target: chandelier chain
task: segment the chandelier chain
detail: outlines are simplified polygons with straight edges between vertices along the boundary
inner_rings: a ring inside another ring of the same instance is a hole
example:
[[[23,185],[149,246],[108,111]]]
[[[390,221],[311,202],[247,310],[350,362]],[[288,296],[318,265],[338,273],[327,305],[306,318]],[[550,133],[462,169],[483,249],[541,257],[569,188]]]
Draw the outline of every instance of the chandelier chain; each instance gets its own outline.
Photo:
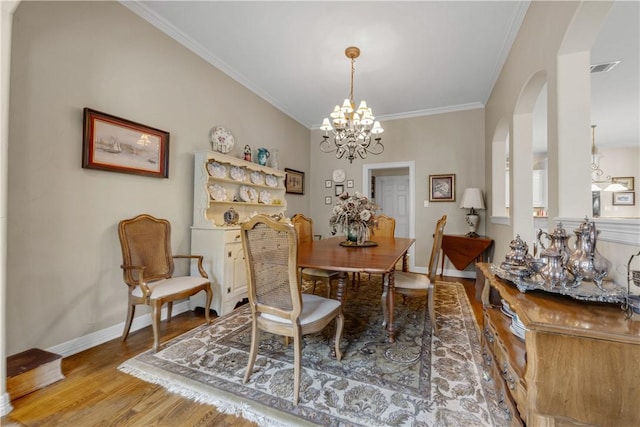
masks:
[[[351,72],[350,91],[350,101],[352,106],[355,106],[354,101],[353,91],[354,85],[355,64],[355,58],[351,57]]]

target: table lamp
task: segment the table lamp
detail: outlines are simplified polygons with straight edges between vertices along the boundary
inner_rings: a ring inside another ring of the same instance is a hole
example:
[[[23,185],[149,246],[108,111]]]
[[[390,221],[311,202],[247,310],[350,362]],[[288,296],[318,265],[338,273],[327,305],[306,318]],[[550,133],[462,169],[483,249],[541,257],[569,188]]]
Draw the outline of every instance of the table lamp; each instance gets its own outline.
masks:
[[[484,203],[481,190],[478,188],[468,188],[464,191],[461,202],[460,207],[461,208],[471,209],[466,216],[466,221],[469,228],[469,233],[466,234],[467,237],[479,237],[476,231],[480,220],[480,216],[476,213],[476,209],[485,209]]]

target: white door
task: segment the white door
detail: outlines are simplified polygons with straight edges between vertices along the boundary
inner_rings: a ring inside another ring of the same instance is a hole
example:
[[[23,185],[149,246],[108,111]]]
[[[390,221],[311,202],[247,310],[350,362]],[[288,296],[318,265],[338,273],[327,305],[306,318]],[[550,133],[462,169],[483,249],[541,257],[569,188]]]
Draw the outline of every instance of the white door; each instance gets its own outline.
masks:
[[[409,228],[409,222],[410,218],[409,211],[410,202],[409,193],[410,188],[408,175],[404,176],[380,176],[376,177],[376,202],[381,208],[380,213],[395,218],[396,222],[395,233],[395,237],[410,237]]]

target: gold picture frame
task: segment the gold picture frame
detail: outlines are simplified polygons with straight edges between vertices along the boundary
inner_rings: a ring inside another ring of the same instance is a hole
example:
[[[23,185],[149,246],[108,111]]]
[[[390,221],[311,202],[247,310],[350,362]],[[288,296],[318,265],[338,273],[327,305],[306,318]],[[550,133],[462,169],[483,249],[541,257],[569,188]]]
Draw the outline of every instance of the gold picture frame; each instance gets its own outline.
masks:
[[[168,178],[169,156],[169,132],[164,131],[84,107],[83,114],[84,122],[82,167],[88,169],[94,169],[163,178]]]
[[[613,177],[611,178],[612,184],[618,183],[626,187],[628,189],[624,191],[631,191],[635,190],[634,185],[634,177]]]
[[[285,185],[286,193],[293,194],[297,194],[304,195],[304,172],[291,169],[285,167],[286,176],[285,181]]]

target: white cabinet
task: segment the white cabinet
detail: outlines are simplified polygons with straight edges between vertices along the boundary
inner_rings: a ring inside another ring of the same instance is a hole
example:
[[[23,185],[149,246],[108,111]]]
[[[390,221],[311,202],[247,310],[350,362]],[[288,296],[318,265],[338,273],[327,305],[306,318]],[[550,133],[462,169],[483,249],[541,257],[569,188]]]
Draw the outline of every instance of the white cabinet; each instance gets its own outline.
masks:
[[[212,307],[220,317],[232,311],[238,302],[247,297],[246,269],[239,225],[224,225],[224,212],[232,207],[238,212],[240,221],[244,221],[254,213],[261,213],[271,215],[284,214],[286,206],[284,180],[285,172],[214,152],[210,151],[195,152],[194,179],[194,199],[193,222],[191,229],[191,253],[203,255],[203,266],[207,273],[212,284],[213,294]],[[190,298],[190,308],[205,307],[206,300],[199,293]]]
[[[546,170],[533,170],[532,182],[533,184],[533,208],[546,208],[547,204],[547,175]]]
[[[212,282],[213,298],[211,308],[215,310],[219,317],[233,310],[236,304],[247,297],[246,267],[244,263],[244,255],[241,240],[239,227],[229,228],[208,228],[192,227],[191,234],[191,253],[204,255],[203,266]],[[205,297],[199,294],[190,297],[190,308],[204,307],[206,302]]]

